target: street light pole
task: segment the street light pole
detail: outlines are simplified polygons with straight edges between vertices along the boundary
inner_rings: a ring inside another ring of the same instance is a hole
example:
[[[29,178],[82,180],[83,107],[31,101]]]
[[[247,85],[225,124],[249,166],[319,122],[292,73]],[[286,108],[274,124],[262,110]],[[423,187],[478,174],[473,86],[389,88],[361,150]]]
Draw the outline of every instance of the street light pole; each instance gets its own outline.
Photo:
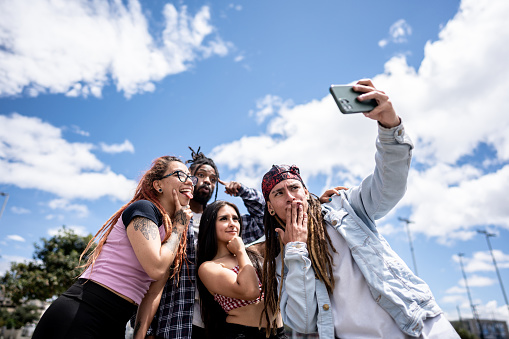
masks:
[[[409,242],[412,257],[414,268],[415,275],[418,276],[417,266],[415,258],[413,245],[410,231],[409,224],[414,222],[408,219],[404,218],[398,217],[399,220],[405,223],[406,228]]]
[[[475,319],[478,325],[480,332],[481,339],[484,339],[484,336],[481,323],[477,312],[476,306],[473,304],[468,284],[466,274],[465,274],[463,265],[462,258],[465,255],[462,253],[458,253],[458,255],[462,272],[467,292],[474,319]]]
[[[2,215],[4,210],[9,197],[9,194],[4,192],[0,192],[0,196],[4,196],[5,197],[4,202],[0,211],[0,219]]]
[[[492,233],[490,233],[485,230],[477,230],[478,233],[483,234],[485,235],[486,239],[495,268],[502,291],[506,305],[509,311],[509,304],[508,300],[503,284],[494,255],[493,253],[491,244],[489,238],[491,237],[495,237],[496,235]]]

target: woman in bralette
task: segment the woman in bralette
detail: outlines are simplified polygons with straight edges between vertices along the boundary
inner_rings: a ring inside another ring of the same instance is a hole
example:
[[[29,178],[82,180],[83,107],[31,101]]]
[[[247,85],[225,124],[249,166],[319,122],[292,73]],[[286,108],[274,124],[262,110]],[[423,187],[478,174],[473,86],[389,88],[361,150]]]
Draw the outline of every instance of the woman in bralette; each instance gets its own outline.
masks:
[[[242,224],[239,211],[235,204],[224,201],[217,201],[207,206],[201,218],[197,250],[198,290],[200,294],[201,312],[208,338],[225,338],[229,339],[240,338],[270,338],[279,339],[286,338],[280,314],[267,314],[263,312],[264,306],[264,301],[260,283],[262,257],[254,251],[245,247],[241,238]],[[270,328],[269,324],[276,318],[277,328]]]

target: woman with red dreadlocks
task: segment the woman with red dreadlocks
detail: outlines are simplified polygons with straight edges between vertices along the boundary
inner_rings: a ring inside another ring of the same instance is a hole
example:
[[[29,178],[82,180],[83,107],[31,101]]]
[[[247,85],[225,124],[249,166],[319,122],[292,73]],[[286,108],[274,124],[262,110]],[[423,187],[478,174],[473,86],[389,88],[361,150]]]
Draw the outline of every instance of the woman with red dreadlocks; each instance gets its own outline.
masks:
[[[139,182],[134,197],[111,217],[91,240],[80,258],[87,254],[88,260],[83,266],[84,270],[77,282],[52,303],[39,322],[33,334],[33,338],[67,339],[72,338],[125,338],[125,325],[147,294],[159,294],[169,276],[178,273],[185,256],[186,240],[186,233],[192,214],[188,206],[197,178],[191,175],[183,162],[176,157],[164,156],[155,160]],[[137,319],[135,331],[143,337],[152,319]],[[97,239],[98,245],[88,254]]]
[[[280,309],[285,324],[299,332],[306,333],[318,332],[321,338],[380,338],[403,339],[414,337],[425,339],[446,339],[459,338],[458,334],[443,315],[427,284],[413,273],[377,231],[375,221],[388,213],[404,195],[413,146],[385,93],[374,88],[371,80],[360,80],[353,89],[361,93],[359,100],[377,100],[378,106],[364,115],[378,122],[377,152],[375,158],[376,166],[374,172],[363,180],[360,186],[332,195],[330,201],[322,205],[316,197],[309,193],[296,166],[274,166],[263,176],[262,189],[266,202],[264,222],[266,239],[263,286],[267,313],[277,314]],[[277,326],[272,318],[272,328]]]

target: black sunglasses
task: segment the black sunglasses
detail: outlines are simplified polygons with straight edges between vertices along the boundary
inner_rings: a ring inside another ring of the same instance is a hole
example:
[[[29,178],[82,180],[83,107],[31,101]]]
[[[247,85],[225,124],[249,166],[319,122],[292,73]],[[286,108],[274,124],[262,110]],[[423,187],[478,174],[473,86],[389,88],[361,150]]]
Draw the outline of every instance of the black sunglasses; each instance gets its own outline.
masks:
[[[185,182],[186,182],[188,178],[191,180],[193,186],[196,186],[198,179],[196,176],[186,174],[186,173],[180,170],[177,170],[164,176],[159,179],[161,180],[165,178],[176,174],[179,180],[184,183]]]

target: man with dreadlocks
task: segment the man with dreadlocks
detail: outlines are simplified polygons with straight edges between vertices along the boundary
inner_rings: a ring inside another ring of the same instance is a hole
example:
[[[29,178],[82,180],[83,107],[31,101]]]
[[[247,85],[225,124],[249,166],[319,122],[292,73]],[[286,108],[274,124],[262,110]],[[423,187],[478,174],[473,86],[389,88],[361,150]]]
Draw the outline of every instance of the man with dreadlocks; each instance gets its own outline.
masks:
[[[378,137],[376,143],[375,172],[363,180],[360,186],[331,195],[330,202],[321,205],[317,197],[309,193],[296,166],[275,165],[263,176],[262,191],[266,201],[265,218],[266,248],[263,277],[266,309],[275,315],[280,308],[284,323],[299,332],[306,333],[318,332],[321,338],[389,338],[393,339],[415,337],[430,339],[459,338],[452,326],[444,317],[427,284],[413,273],[389,246],[377,230],[375,221],[388,213],[404,195],[413,146],[385,93],[374,88],[371,80],[360,80],[353,89],[361,93],[359,100],[376,99],[378,107],[363,115],[378,122]]]
[[[225,193],[242,199],[249,214],[242,215],[243,230],[242,237],[244,243],[248,244],[260,239],[264,235],[263,218],[265,202],[261,193],[255,189],[249,188],[237,182],[224,182],[219,179],[219,172],[213,160],[205,156],[199,149],[195,152],[191,147],[192,159],[185,162],[190,164],[189,169],[192,175],[198,178],[189,206],[193,213],[192,226],[188,228],[187,237],[186,260],[178,276],[168,280],[158,303],[159,296],[154,296],[152,312],[156,312],[155,318],[147,333],[149,337],[172,339],[177,338],[204,338],[204,326],[201,318],[199,302],[196,290],[196,269],[195,265],[196,247],[201,216],[215,189],[217,198],[217,182],[225,185]]]

